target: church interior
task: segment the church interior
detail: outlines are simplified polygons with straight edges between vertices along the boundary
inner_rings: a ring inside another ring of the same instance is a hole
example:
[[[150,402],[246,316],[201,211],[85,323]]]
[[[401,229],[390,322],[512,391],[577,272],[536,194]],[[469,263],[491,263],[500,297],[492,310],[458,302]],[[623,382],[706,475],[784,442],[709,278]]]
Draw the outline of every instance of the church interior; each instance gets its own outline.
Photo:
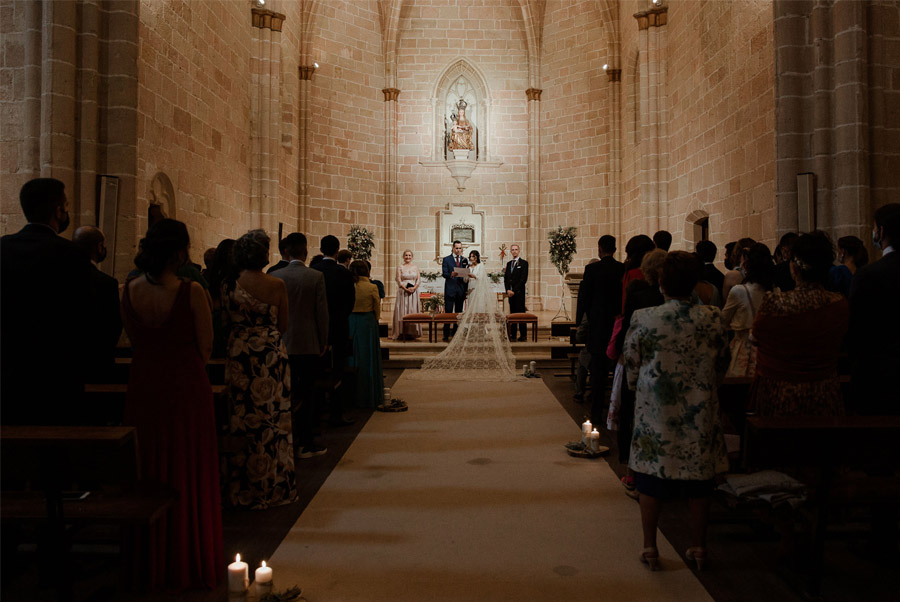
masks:
[[[0,0],[0,236],[26,228],[19,192],[34,177],[64,182],[71,223],[63,238],[88,225],[102,231],[108,251],[95,267],[124,287],[149,228],[163,217],[184,223],[190,239],[190,260],[202,268],[204,252],[259,228],[269,236],[268,265],[280,261],[278,243],[294,232],[305,233],[311,258],[329,234],[347,248],[351,229],[363,228],[372,239],[370,277],[385,284],[379,323],[384,385],[408,403],[408,413],[380,413],[371,408],[348,408],[348,429],[320,428],[327,455],[297,461],[296,503],[264,510],[224,510],[224,572],[241,552],[253,572],[266,559],[274,571],[275,592],[297,584],[308,602],[399,600],[653,600],[900,601],[895,538],[892,555],[871,552],[868,529],[887,512],[896,536],[900,488],[896,452],[887,452],[886,468],[849,493],[836,484],[833,505],[770,508],[714,501],[709,526],[710,563],[702,572],[686,561],[688,503],[676,500],[660,516],[662,572],[649,574],[639,560],[642,509],[624,491],[615,432],[598,429],[610,455],[588,460],[565,454],[591,407],[572,398],[577,359],[574,331],[579,283],[605,234],[616,237],[615,259],[625,261],[626,240],[671,232],[671,250],[693,253],[701,241],[714,242],[723,272],[726,243],[749,237],[773,250],[785,234],[824,231],[831,239],[860,238],[872,263],[881,256],[871,237],[875,212],[900,200],[900,2],[888,0]],[[402,293],[397,276],[408,251],[430,296],[444,290],[440,264],[458,241],[479,255],[505,309],[503,272],[514,244],[528,262],[529,341],[512,343],[517,367],[537,363],[539,379],[512,383],[418,383],[403,375],[443,349],[444,341],[396,341],[390,319]],[[66,546],[41,544],[44,507],[25,509],[3,497],[2,598],[10,600],[264,600],[263,589],[234,593],[228,573],[209,589],[149,592],[142,582],[143,524],[84,519],[65,527]],[[113,378],[86,386],[104,426],[121,428],[131,347],[123,334]],[[35,478],[43,457],[3,424],[3,481]],[[837,480],[856,470],[841,458],[849,441],[833,440],[801,474]],[[575,250],[562,268],[552,259],[551,230],[573,228]],[[220,407],[227,362],[213,359],[209,365],[219,428],[227,422]],[[881,441],[900,430],[896,420],[883,421],[889,432],[853,431],[854,441]],[[746,458],[739,432],[730,442],[729,459],[739,466]],[[749,395],[751,379],[734,380],[730,398]],[[83,319],[65,298],[57,300],[64,320]],[[58,576],[47,562],[69,565]],[[22,448],[34,457],[17,467]]]

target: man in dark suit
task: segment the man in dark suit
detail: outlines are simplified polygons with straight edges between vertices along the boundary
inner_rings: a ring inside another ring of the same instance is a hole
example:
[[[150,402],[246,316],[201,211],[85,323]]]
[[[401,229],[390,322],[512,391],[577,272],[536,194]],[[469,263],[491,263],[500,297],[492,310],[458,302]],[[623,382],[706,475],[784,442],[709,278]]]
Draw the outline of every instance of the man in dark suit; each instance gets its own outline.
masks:
[[[278,244],[280,253],[282,257],[278,262],[267,269],[265,273],[270,274],[275,271],[283,268],[289,266],[289,261],[286,256],[285,251],[285,240],[283,237]]]
[[[510,248],[512,259],[507,264],[504,274],[504,285],[508,299],[510,313],[522,313],[528,310],[525,303],[526,297],[526,292],[525,288],[528,277],[528,265],[527,261],[519,257],[520,249],[519,244],[513,244]],[[526,341],[527,327],[522,322],[519,326],[519,341]],[[515,339],[515,325],[509,328],[510,341]]]
[[[68,203],[63,182],[50,178],[38,178],[27,182],[20,191],[20,204],[29,223],[17,233],[0,238],[0,271],[2,275],[0,326],[0,398],[2,405],[2,424],[74,424],[84,421],[80,402],[84,385],[83,366],[84,318],[88,311],[90,295],[90,265],[88,257],[71,242],[59,236],[69,225]]]
[[[790,272],[790,264],[793,257],[792,248],[799,238],[798,234],[794,232],[788,232],[782,236],[779,242],[782,254],[782,262],[775,265],[774,278],[774,286],[784,292],[790,291],[794,289],[796,285]]]
[[[591,422],[602,422],[602,410],[606,380],[609,369],[609,361],[606,354],[607,345],[611,337],[616,315],[621,314],[622,300],[622,282],[625,271],[623,264],[613,258],[616,248],[616,238],[610,235],[603,235],[598,242],[598,249],[600,261],[586,266],[583,279],[579,288],[576,310],[576,325],[580,324],[584,316],[588,318],[588,334],[586,346],[591,356],[590,372],[592,385],[591,392]]]
[[[724,281],[724,274],[715,267],[714,262],[717,252],[717,246],[711,241],[699,241],[696,245],[695,250],[698,257],[703,263],[703,266],[700,280],[708,282],[717,288],[721,298]]]
[[[324,276],[329,319],[328,343],[331,348],[331,367],[334,374],[343,377],[348,357],[351,350],[349,327],[349,318],[355,303],[355,287],[352,275],[348,269],[336,261],[340,245],[336,236],[327,235],[320,241],[320,250],[323,256],[321,260],[311,267],[321,272]],[[344,426],[354,422],[343,418],[343,405],[348,387],[344,386],[342,378],[341,388],[332,398],[329,421],[332,426]]]
[[[122,330],[122,322],[120,313],[118,280],[102,271],[96,266],[106,260],[107,252],[104,234],[95,226],[84,226],[77,229],[73,236],[73,243],[90,258],[91,303],[89,316],[86,349],[86,376],[93,382],[107,382],[114,371],[115,352]]]
[[[444,294],[445,302],[445,313],[462,313],[468,286],[467,282],[461,277],[456,277],[455,268],[468,268],[468,262],[466,258],[461,256],[462,252],[462,245],[460,241],[454,241],[451,254],[443,259],[442,268],[442,276],[445,280]],[[450,324],[445,324],[443,328],[443,341],[448,341],[451,335]],[[457,326],[453,324],[452,334],[456,334]]]
[[[849,349],[852,361],[852,387],[855,409],[860,413],[874,415],[900,415],[900,389],[897,384],[896,371],[900,363],[900,312],[897,308],[900,297],[900,214],[900,202],[881,206],[874,214],[873,243],[882,250],[882,259],[858,269],[851,282],[849,300],[850,304]]]
[[[324,277],[322,273],[304,265],[308,254],[306,236],[300,233],[291,233],[283,239],[285,258],[289,260],[288,266],[273,272],[272,276],[283,280],[287,287],[289,311],[289,323],[283,338],[290,362],[292,387],[292,413],[294,417],[294,444],[300,458],[309,458],[327,453],[327,448],[315,444],[315,430],[318,414],[317,401],[313,395],[313,384],[316,374],[322,367],[322,357],[327,349],[329,317]]]

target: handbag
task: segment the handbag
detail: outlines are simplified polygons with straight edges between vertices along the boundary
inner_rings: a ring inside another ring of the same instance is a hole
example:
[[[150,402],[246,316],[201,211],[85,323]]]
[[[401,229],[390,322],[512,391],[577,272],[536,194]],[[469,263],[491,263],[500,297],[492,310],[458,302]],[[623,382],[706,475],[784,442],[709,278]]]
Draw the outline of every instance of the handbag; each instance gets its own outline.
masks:
[[[624,315],[620,315],[615,318],[612,334],[607,346],[606,353],[607,357],[612,360],[617,360],[619,355],[616,342],[623,328],[624,319]]]

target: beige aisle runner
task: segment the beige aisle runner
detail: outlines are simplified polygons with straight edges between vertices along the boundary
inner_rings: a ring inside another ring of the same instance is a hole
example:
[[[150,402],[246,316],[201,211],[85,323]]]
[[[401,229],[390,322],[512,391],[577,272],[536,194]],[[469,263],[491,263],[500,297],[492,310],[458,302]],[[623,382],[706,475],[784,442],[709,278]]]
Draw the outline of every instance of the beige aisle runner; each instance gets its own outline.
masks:
[[[638,560],[641,537],[639,505],[624,495],[622,486],[605,462],[569,458],[561,445],[580,434],[575,424],[538,378],[509,383],[411,381],[403,375],[392,391],[410,404],[408,413],[374,414],[270,560],[278,590],[298,584],[309,602],[464,602],[709,601],[709,595],[660,533],[659,540],[663,572],[650,573]]]

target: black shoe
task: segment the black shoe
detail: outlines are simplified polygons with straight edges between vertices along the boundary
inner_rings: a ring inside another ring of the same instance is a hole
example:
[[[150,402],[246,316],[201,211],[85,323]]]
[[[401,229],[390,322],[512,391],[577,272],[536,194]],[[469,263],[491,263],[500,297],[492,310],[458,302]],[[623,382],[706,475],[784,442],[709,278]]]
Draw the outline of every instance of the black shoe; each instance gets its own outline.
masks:
[[[527,337],[519,337],[518,340],[518,342],[527,342]]]
[[[301,449],[298,457],[302,459],[306,459],[314,457],[323,455],[327,452],[327,448],[316,445],[310,445]]]
[[[355,424],[355,420],[349,419],[342,419],[335,420],[329,420],[329,426],[338,428],[343,427],[349,426]]]

